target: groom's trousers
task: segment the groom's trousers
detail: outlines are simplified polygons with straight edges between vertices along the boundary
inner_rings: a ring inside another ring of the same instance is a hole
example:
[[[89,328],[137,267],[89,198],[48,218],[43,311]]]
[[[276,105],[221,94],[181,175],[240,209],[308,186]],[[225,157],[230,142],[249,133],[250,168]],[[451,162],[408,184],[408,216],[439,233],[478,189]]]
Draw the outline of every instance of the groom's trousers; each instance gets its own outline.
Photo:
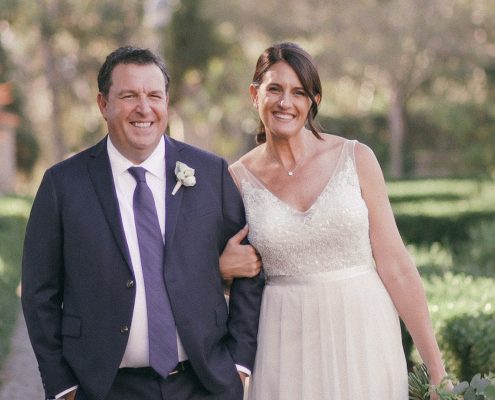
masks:
[[[183,371],[169,376],[165,379],[161,378],[152,368],[128,368],[120,369],[109,394],[104,400],[243,400],[243,388],[240,380],[234,383],[230,389],[224,392],[212,394],[206,391],[201,384],[191,367]],[[78,391],[76,395],[76,400],[93,400],[86,397],[83,392]]]

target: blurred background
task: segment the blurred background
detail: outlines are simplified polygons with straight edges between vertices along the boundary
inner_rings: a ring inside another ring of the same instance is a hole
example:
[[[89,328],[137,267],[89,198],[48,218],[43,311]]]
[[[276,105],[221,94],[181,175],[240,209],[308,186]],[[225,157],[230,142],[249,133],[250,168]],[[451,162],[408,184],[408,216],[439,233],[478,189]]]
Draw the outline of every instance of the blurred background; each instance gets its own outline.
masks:
[[[106,55],[120,45],[131,44],[152,49],[163,56],[172,73],[169,133],[174,137],[216,153],[232,162],[252,147],[258,120],[249,100],[248,89],[258,55],[275,41],[295,41],[315,57],[323,83],[323,98],[318,119],[325,131],[361,141],[373,147],[388,179],[390,196],[401,232],[423,275],[434,323],[451,371],[461,378],[495,368],[495,135],[495,1],[489,0],[145,0],[0,0],[0,194],[0,284],[10,288],[17,285],[23,231],[32,196],[46,167],[98,141],[106,132],[96,104],[96,74]],[[3,315],[0,324],[0,360],[8,345],[2,351],[2,329],[8,333],[16,311],[9,289],[0,301]],[[411,363],[417,359],[406,332],[403,341]]]
[[[495,171],[495,2],[488,0],[284,0],[254,0],[249,2],[238,0],[104,0],[0,0],[0,104],[2,125],[15,126],[16,170],[15,189],[30,190],[34,179],[39,181],[39,170],[97,141],[106,132],[95,103],[97,71],[107,54],[120,45],[131,44],[150,48],[164,57],[172,73],[170,135],[216,152],[231,161],[251,147],[257,120],[249,101],[248,88],[257,57],[273,42],[289,40],[297,42],[315,57],[323,82],[323,99],[319,119],[326,131],[358,139],[372,146],[389,177],[491,175]]]

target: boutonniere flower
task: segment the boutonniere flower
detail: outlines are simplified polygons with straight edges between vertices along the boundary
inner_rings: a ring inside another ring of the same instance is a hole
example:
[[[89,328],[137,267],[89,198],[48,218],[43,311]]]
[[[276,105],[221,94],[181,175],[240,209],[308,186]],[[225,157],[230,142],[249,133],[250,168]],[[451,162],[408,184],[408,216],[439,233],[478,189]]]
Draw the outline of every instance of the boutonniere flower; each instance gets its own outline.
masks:
[[[187,187],[193,187],[196,183],[196,179],[194,175],[195,174],[195,170],[184,163],[178,161],[176,162],[175,173],[177,182],[172,192],[172,195],[175,195],[181,186],[183,185]]]

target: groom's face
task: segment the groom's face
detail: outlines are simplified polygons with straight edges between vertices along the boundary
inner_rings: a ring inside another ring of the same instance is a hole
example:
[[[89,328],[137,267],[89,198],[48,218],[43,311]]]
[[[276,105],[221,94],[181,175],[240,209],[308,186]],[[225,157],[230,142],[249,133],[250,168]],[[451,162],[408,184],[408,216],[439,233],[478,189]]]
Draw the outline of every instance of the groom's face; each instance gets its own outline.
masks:
[[[107,123],[109,135],[113,143],[119,151],[123,155],[135,164],[140,164],[153,152],[165,131],[168,121],[168,98],[164,76],[160,69],[154,64],[143,65],[133,64],[118,64],[112,72],[111,79],[112,84],[107,97],[99,92],[97,101],[101,112]]]

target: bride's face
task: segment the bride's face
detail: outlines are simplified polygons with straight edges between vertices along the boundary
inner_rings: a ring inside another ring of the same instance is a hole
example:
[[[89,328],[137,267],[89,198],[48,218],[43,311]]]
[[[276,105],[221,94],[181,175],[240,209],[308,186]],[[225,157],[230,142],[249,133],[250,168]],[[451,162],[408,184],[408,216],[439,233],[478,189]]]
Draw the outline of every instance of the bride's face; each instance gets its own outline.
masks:
[[[287,138],[301,133],[305,125],[311,104],[311,101],[306,92],[297,75],[290,65],[282,61],[275,64],[264,74],[263,79],[260,85],[251,85],[250,90],[251,96],[254,103],[258,110],[260,118],[264,125],[267,135],[271,135],[274,137]]]

